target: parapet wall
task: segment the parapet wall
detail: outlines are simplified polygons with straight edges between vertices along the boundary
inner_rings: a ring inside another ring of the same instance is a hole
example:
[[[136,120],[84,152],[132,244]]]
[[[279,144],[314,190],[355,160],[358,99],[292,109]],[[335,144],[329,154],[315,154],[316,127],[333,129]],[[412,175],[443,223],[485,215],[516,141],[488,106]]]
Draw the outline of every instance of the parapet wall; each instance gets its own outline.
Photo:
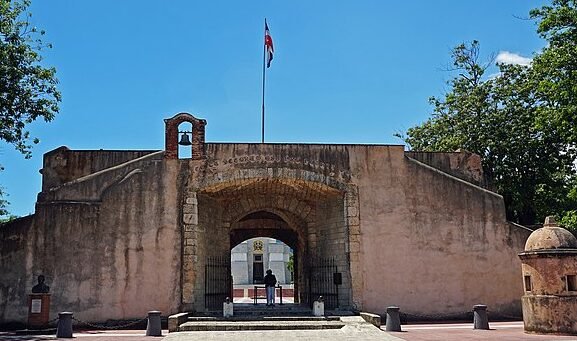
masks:
[[[442,171],[453,176],[485,188],[488,186],[488,181],[485,176],[483,170],[480,156],[476,154],[464,151],[452,152],[426,152],[406,151],[405,155]]]
[[[109,168],[154,152],[156,151],[112,151],[108,150],[78,151],[71,150],[63,146],[49,152],[44,155],[42,174],[42,190],[45,191],[51,188],[57,187],[72,180]]]

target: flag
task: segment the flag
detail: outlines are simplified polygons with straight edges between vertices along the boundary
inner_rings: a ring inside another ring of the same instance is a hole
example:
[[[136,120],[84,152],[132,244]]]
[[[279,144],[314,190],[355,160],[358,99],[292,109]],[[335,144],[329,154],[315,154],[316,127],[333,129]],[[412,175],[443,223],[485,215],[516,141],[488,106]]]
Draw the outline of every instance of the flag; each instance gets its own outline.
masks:
[[[267,56],[267,68],[269,68],[272,60],[274,51],[273,42],[268,26],[265,19],[265,32],[264,43],[266,48]]]

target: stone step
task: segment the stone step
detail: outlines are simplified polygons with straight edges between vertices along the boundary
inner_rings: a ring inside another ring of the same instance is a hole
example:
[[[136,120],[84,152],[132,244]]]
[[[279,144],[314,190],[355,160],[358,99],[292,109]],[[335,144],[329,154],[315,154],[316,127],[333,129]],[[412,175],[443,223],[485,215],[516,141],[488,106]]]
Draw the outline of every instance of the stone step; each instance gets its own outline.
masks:
[[[262,320],[260,321],[223,321],[201,322],[187,322],[179,326],[179,331],[228,331],[232,330],[236,331],[245,330],[288,330],[323,329],[340,329],[346,325],[340,321],[329,320],[327,321],[272,321]]]
[[[312,316],[312,310],[307,306],[295,304],[276,305],[271,307],[261,304],[257,305],[249,304],[234,304],[234,315],[237,316]],[[212,311],[205,313],[205,316],[216,316],[214,317],[222,316],[222,311]]]
[[[236,315],[229,318],[213,316],[194,316],[188,317],[188,322],[210,322],[223,321],[227,322],[240,321],[290,321],[294,322],[303,321],[341,321],[339,316],[283,316],[240,316]]]

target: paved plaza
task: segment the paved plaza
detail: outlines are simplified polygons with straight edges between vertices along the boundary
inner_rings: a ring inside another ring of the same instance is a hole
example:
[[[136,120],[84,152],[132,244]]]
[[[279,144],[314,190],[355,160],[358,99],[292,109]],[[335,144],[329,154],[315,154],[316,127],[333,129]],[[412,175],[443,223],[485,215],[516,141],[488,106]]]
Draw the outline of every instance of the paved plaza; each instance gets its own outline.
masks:
[[[153,340],[166,341],[192,341],[197,340],[208,341],[212,340],[235,341],[265,340],[286,341],[318,341],[322,340],[339,341],[351,340],[382,341],[442,341],[480,340],[525,341],[572,340],[577,341],[577,336],[538,335],[523,333],[523,322],[494,322],[490,324],[491,330],[472,330],[472,323],[450,324],[420,324],[402,325],[403,332],[384,332],[384,325],[380,330],[366,323],[361,323],[357,317],[343,317],[349,322],[346,327],[338,330],[297,330],[251,331],[201,332],[168,333],[167,329],[163,331],[163,337],[146,337],[144,330],[96,331],[89,331],[75,332],[74,337],[82,341],[111,341],[115,340],[134,341],[149,341]],[[0,332],[0,340],[24,341],[45,340],[56,340],[55,335],[16,335],[8,333]]]

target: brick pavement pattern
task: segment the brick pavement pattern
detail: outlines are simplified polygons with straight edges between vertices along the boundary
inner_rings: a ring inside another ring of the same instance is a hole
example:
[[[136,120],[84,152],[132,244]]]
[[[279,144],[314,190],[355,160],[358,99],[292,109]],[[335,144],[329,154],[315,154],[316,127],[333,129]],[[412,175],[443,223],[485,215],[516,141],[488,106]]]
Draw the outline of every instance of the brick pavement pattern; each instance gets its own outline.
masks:
[[[318,341],[322,340],[339,341],[351,340],[368,341],[436,341],[488,340],[511,341],[570,341],[577,341],[577,336],[541,335],[523,333],[523,322],[506,322],[490,323],[491,330],[472,330],[472,323],[464,324],[428,324],[402,325],[403,332],[384,332],[384,327],[380,330],[367,323],[363,323],[355,317],[342,317],[349,322],[347,326],[339,330],[286,330],[262,331],[193,332],[169,333],[163,329],[163,337],[145,337],[145,330],[95,331],[74,332],[74,338],[84,341],[190,341],[198,340],[207,341],[215,340],[230,341],[270,340],[281,341]],[[30,341],[59,340],[53,335],[15,335],[0,331],[0,340],[13,341]]]
[[[214,340],[237,341],[261,341],[265,340],[286,341],[319,341],[323,340],[338,341],[363,340],[368,341],[403,341],[400,338],[390,335],[367,323],[361,318],[357,316],[341,317],[341,320],[346,323],[346,326],[340,329],[324,330],[283,330],[247,331],[199,332],[183,332],[170,334],[162,341],[190,341],[195,340],[210,341]]]
[[[389,332],[389,334],[407,341],[454,341],[471,340],[475,341],[480,340],[519,341],[543,341],[566,340],[577,341],[577,336],[544,335],[530,334],[524,332],[523,327],[523,322],[490,322],[490,326],[491,330],[473,330],[473,323],[453,324],[434,324],[402,325],[403,332]]]

